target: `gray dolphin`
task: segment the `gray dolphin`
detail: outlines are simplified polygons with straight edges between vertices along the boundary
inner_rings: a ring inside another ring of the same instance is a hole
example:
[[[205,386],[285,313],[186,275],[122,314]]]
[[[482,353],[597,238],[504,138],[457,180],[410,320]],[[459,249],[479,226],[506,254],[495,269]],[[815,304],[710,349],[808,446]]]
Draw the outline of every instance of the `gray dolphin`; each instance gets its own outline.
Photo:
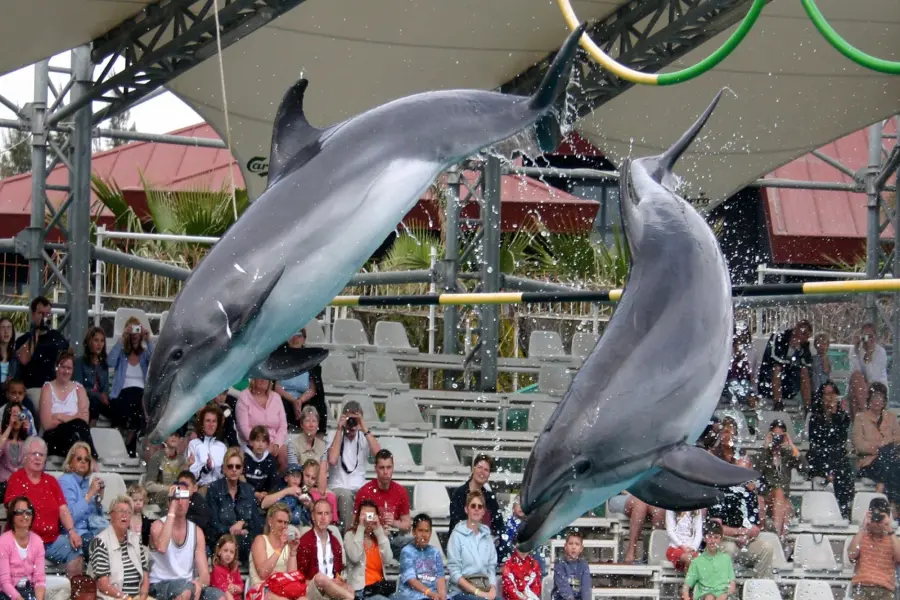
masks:
[[[729,364],[733,324],[730,280],[723,254],[709,226],[690,204],[675,193],[674,164],[703,127],[721,97],[721,92],[683,137],[662,155],[625,162],[620,169],[621,210],[633,264],[620,302],[602,338],[585,361],[534,446],[522,481],[521,504],[527,518],[518,538],[519,549],[530,551],[593,507],[663,469],[688,482],[709,486],[737,485],[758,477],[755,472],[723,462],[693,444],[704,430],[717,405]]]
[[[476,90],[435,91],[398,99],[326,129],[315,129],[305,118],[302,103],[307,81],[301,79],[285,93],[274,122],[267,188],[198,265],[173,304],[152,356],[143,399],[150,441],[158,440],[182,425],[204,403],[248,374],[273,379],[293,376],[325,358],[319,350],[292,351],[282,344],[329,303],[372,255],[440,173],[465,158],[534,126],[536,138],[546,146],[556,144],[553,105],[566,85],[583,27],[571,34],[555,58],[538,90],[530,98]]]
[[[628,488],[628,492],[649,505],[667,510],[678,511],[692,511],[710,507],[720,503],[724,496],[724,490],[718,487],[691,482],[665,470],[659,470],[654,474],[640,480]]]

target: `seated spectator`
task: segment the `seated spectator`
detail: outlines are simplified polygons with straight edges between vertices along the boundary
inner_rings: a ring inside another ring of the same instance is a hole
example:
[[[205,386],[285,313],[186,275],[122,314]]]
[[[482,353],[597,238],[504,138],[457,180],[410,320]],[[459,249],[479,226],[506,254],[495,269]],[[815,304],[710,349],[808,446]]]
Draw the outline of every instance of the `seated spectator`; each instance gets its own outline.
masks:
[[[499,559],[503,560],[510,550],[509,543],[502,538],[505,530],[502,512],[495,494],[490,488],[489,479],[494,465],[491,457],[485,454],[478,454],[473,459],[471,475],[465,483],[454,491],[451,497],[449,526],[448,531],[453,532],[456,527],[457,523],[468,519],[467,499],[469,494],[478,491],[483,494],[485,507],[482,513],[482,523],[488,527],[494,539]]]
[[[896,587],[896,568],[900,561],[900,541],[893,533],[890,507],[884,499],[877,497],[872,499],[862,525],[851,541],[847,554],[850,561],[856,565],[850,588],[850,599],[855,600],[893,600]]]
[[[822,332],[817,334],[814,338],[814,347],[816,352],[812,359],[812,390],[819,390],[824,383],[830,380],[832,369],[830,360],[828,353],[830,346],[830,336],[826,333]]]
[[[886,350],[878,341],[876,329],[872,323],[865,323],[861,329],[861,335],[855,336],[854,343],[849,356],[851,373],[861,373],[869,386],[877,382],[887,386],[888,382],[887,369],[888,360]]]
[[[18,404],[9,404],[4,408],[0,422],[0,429],[2,433],[0,437],[0,486],[5,491],[6,483],[13,472],[23,467],[25,455],[22,445],[28,436],[27,421],[21,419],[24,409]],[[0,490],[0,498],[4,491]]]
[[[130,524],[133,514],[133,504],[130,496],[120,496],[114,500],[110,508],[110,525],[90,541],[89,576],[96,580],[98,596],[99,600],[120,600],[124,598],[147,598],[150,584],[149,577],[150,566],[148,554],[141,540],[140,534],[130,530]]]
[[[432,533],[432,520],[427,514],[422,513],[413,517],[413,528],[414,542],[404,547],[399,560],[400,570],[397,592],[392,596],[392,600],[447,600],[447,589],[442,555],[438,549],[430,544]]]
[[[857,454],[858,477],[865,477],[876,481],[876,492],[885,493],[893,504],[900,502],[900,440],[900,427],[896,415],[886,410],[887,388],[882,384],[876,382],[870,386],[866,411],[857,415],[853,424],[852,441]]]
[[[331,506],[327,501],[319,500],[313,506],[313,528],[300,537],[297,552],[297,568],[308,581],[307,597],[311,600],[322,600],[326,597],[335,600],[355,600],[354,590],[342,577],[344,566],[341,542],[328,528],[332,521]]]
[[[198,412],[196,423],[197,430],[201,435],[189,442],[187,453],[187,462],[190,470],[195,476],[200,487],[208,486],[223,476],[222,470],[223,462],[227,448],[221,440],[224,417],[221,411],[216,407],[207,405]]]
[[[216,588],[209,586],[209,571],[204,532],[199,527],[187,519],[189,500],[186,493],[181,497],[177,486],[173,486],[170,492],[167,515],[154,523],[151,528],[151,543],[150,550],[151,566],[149,578],[150,583],[149,594],[156,600],[182,600],[186,598],[196,600],[219,600],[225,595]]]
[[[147,462],[146,474],[144,481],[150,502],[164,507],[168,501],[168,490],[176,481],[179,473],[188,467],[181,445],[183,437],[177,431],[168,436],[163,446],[150,456]]]
[[[8,406],[17,405],[26,416],[27,425],[26,430],[28,436],[34,435],[38,435],[38,431],[34,415],[39,413],[35,412],[33,404],[27,396],[25,385],[21,380],[13,378],[7,381],[4,399],[4,406]]]
[[[852,373],[848,382],[847,394],[843,402],[849,409],[851,421],[855,421],[857,415],[866,411],[868,402],[869,386],[866,382],[864,376],[860,371]]]
[[[0,317],[0,397],[2,397],[8,381],[17,377],[18,364],[16,358],[15,347],[16,335],[13,323],[8,317]]]
[[[92,461],[89,447],[83,442],[76,442],[70,449],[63,464],[64,474],[59,477],[59,484],[62,490],[73,519],[75,528],[83,543],[83,547],[87,550],[92,538],[109,527],[109,522],[104,515],[102,500],[104,493],[104,481],[97,476],[91,481]]]
[[[52,304],[47,298],[39,296],[30,301],[31,319],[29,331],[20,336],[15,342],[18,376],[25,384],[27,389],[39,389],[56,377],[56,368],[59,355],[70,348],[69,342],[58,330],[52,329]],[[69,448],[67,446],[61,455]]]
[[[705,543],[705,548],[703,553],[692,561],[684,581],[681,594],[682,600],[690,600],[692,591],[695,600],[725,600],[736,593],[736,580],[732,560],[728,553],[720,551],[719,547],[722,537],[722,527],[718,524],[713,523],[708,526],[704,539]]]
[[[150,358],[154,348],[149,329],[143,327],[137,317],[131,317],[126,321],[121,338],[109,351],[109,362],[115,372],[110,392],[111,419],[113,427],[123,431],[126,445],[131,456],[135,456],[137,432],[144,427],[144,413],[142,399]]]
[[[536,559],[529,554],[522,553],[519,549],[514,547],[510,556],[503,566],[501,571],[502,593],[503,600],[540,600],[542,587],[541,568]]]
[[[244,457],[244,477],[254,490],[257,501],[261,501],[272,488],[277,484],[278,476],[278,468],[275,458],[268,452],[270,440],[269,433],[265,426],[258,425],[251,430],[249,438],[249,447]]]
[[[318,365],[310,370],[292,378],[277,382],[274,387],[274,392],[282,398],[284,409],[289,424],[296,426],[301,425],[303,418],[302,410],[308,406],[313,408],[317,411],[320,426],[318,433],[324,436],[326,432],[327,416],[327,404],[325,400],[324,387],[321,380],[321,367]],[[306,338],[306,332],[305,327],[292,336],[287,343],[290,348],[301,348],[305,346]],[[320,458],[321,454],[315,457]]]
[[[469,600],[474,597],[482,597],[493,600],[497,597],[496,577],[497,567],[497,551],[489,528],[482,522],[485,509],[485,495],[480,491],[471,491],[468,495],[465,507],[467,517],[466,521],[457,523],[450,535],[447,553],[450,584],[450,597],[456,600]]]
[[[304,406],[301,415],[301,432],[291,440],[288,441],[288,462],[302,465],[309,459],[319,460],[325,455],[326,445],[324,438],[318,435],[320,421],[319,414],[316,408],[311,406]]]
[[[185,490],[190,494],[189,499],[189,506],[186,518],[206,532],[210,519],[209,509],[204,495],[199,492],[196,478],[191,471],[185,470],[178,474],[177,480],[175,484],[178,488]],[[168,500],[163,505],[168,504]]]
[[[94,428],[100,415],[112,419],[112,414],[110,410],[109,365],[107,361],[106,342],[106,335],[101,327],[90,327],[86,333],[83,343],[83,354],[75,360],[73,380],[85,388],[89,402],[89,425]]]
[[[216,396],[209,404],[218,407],[222,412],[224,419],[222,437],[222,441],[229,447],[238,447],[241,445],[238,437],[238,432],[236,420],[236,411],[237,397],[230,395],[227,389]]]
[[[850,520],[855,489],[854,475],[847,452],[848,431],[850,426],[850,417],[841,406],[837,385],[828,379],[818,389],[809,423],[809,448],[807,455],[810,476],[825,478],[832,483],[843,518]]]
[[[404,546],[412,541],[411,528],[410,502],[407,490],[402,486],[392,481],[394,461],[392,453],[386,449],[380,449],[375,457],[376,478],[362,486],[356,494],[354,512],[358,514],[360,506],[364,500],[370,500],[376,506],[380,508],[380,519],[382,527],[389,532],[393,554],[397,558]]]
[[[283,597],[276,593],[285,582],[285,578],[278,575],[298,573],[298,555],[299,537],[289,536],[289,516],[287,507],[277,502],[268,509],[264,531],[254,539],[251,550],[249,569],[249,588],[246,600],[279,600]]]
[[[45,557],[52,562],[65,565],[67,576],[71,578],[83,574],[82,540],[75,529],[73,519],[57,479],[44,472],[47,453],[46,441],[38,437],[30,437],[24,442],[25,460],[23,468],[13,473],[8,481],[5,498],[6,503],[20,496],[24,496],[32,500],[34,513],[32,524],[33,530],[41,539],[45,546]]]
[[[793,398],[799,393],[802,399],[802,404],[807,411],[810,407],[812,391],[811,380],[812,357],[808,342],[813,328],[807,320],[801,320],[792,328],[779,333],[772,334],[767,344],[759,367],[758,388],[761,397],[771,400],[776,411],[784,410],[784,401]]]
[[[289,464],[286,473],[283,478],[283,483],[273,488],[272,492],[266,495],[261,502],[261,508],[265,510],[276,504],[282,504],[290,516],[289,524],[299,527],[311,527],[311,513],[313,502],[308,489],[302,485],[302,470],[299,465]]]
[[[43,600],[46,588],[45,563],[45,549],[41,538],[31,531],[34,513],[34,509],[30,500],[24,496],[19,496],[12,499],[7,505],[8,529],[0,537],[0,590],[7,599],[36,600]]]
[[[140,535],[142,545],[149,546],[150,542],[150,530],[152,526],[153,520],[143,514],[143,510],[148,498],[146,490],[143,486],[136,484],[132,484],[127,489],[127,494],[132,499],[133,511],[129,527],[132,532]]]
[[[629,532],[629,539],[623,559],[623,564],[632,564],[635,560],[636,551],[642,538],[644,522],[650,519],[653,529],[661,529],[665,527],[665,510],[651,506],[629,493],[624,506],[624,515],[629,518],[630,525]]]
[[[703,537],[703,513],[699,511],[666,511],[666,531],[669,544],[666,553],[666,557],[675,567],[680,572],[685,572],[694,558],[699,554],[699,550]]]
[[[366,468],[370,454],[377,454],[381,447],[374,435],[366,428],[361,407],[358,402],[352,400],[345,403],[336,431],[332,432],[326,443],[328,449],[324,459],[329,466],[327,481],[327,487],[335,494],[338,504],[340,522],[347,526],[352,520],[356,492],[366,483]]]
[[[576,531],[569,531],[566,536],[563,556],[559,558],[555,564],[552,595],[552,600],[592,600],[592,583],[589,565],[582,556],[583,550],[583,539],[582,534]]]
[[[742,406],[746,406],[751,409],[756,409],[757,398],[753,390],[756,380],[751,368],[751,364],[748,353],[752,346],[752,340],[749,328],[736,325],[732,343],[732,359],[726,379],[726,388],[723,397],[729,397]]]
[[[219,539],[222,535],[229,534],[235,536],[238,544],[238,553],[240,560],[245,561],[249,555],[253,539],[263,531],[263,519],[252,486],[240,479],[244,471],[243,453],[238,447],[228,449],[225,455],[224,466],[224,477],[215,481],[209,486],[206,497],[210,518],[207,528],[210,539]]]
[[[760,472],[762,483],[760,493],[765,497],[766,505],[771,510],[774,532],[784,541],[793,509],[790,499],[790,488],[793,469],[799,469],[801,465],[801,455],[788,433],[786,424],[781,419],[774,419],[770,425],[770,430],[766,437],[762,450],[756,454],[751,462],[754,469]]]
[[[251,430],[257,426],[263,426],[268,430],[271,441],[269,450],[278,462],[279,471],[283,471],[287,464],[287,423],[283,405],[279,396],[270,389],[272,383],[268,380],[251,378],[248,388],[241,392],[236,407],[237,414],[236,419],[240,441],[243,447],[249,444]]]
[[[325,470],[316,459],[309,459],[303,464],[302,479],[302,486],[310,496],[313,502],[323,498],[332,506],[333,524],[338,524],[338,506],[335,494],[327,489],[326,485]]]
[[[241,600],[243,596],[244,583],[239,568],[239,563],[237,555],[237,543],[233,535],[223,535],[218,539],[213,555],[213,568],[210,579],[210,585],[222,591],[226,600]]]
[[[378,504],[369,499],[364,499],[358,504],[353,523],[346,533],[344,539],[344,547],[346,554],[346,582],[355,590],[357,598],[385,599],[392,594],[396,586],[385,579],[384,565],[392,559],[391,543],[386,534],[380,519]]]
[[[72,380],[74,365],[74,354],[67,350],[59,354],[56,363],[56,378],[44,384],[41,391],[40,416],[43,432],[43,437],[47,443],[49,454],[56,456],[65,456],[69,449],[75,442],[82,441],[88,444],[91,449],[91,454],[96,460],[98,456],[94,446],[88,423],[89,415],[89,405],[85,389],[79,384]]]

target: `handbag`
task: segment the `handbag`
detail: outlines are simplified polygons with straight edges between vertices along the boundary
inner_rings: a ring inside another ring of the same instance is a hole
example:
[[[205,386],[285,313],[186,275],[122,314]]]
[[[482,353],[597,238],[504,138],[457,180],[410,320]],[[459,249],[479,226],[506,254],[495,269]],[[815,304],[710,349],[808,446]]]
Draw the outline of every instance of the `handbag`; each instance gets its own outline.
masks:
[[[299,571],[291,572],[277,572],[270,575],[265,582],[265,587],[274,594],[283,598],[294,600],[301,597],[306,596],[307,588],[307,582],[303,574]]]
[[[365,586],[363,590],[361,591],[364,598],[368,598],[374,596],[382,596],[386,598],[390,597],[397,589],[396,583],[393,583],[383,579],[370,585]]]
[[[97,588],[95,580],[90,577],[83,575],[78,575],[70,579],[71,591],[71,600],[96,600],[97,596]]]
[[[472,575],[463,577],[470,583],[474,586],[480,591],[484,592],[488,592],[491,586],[489,578],[485,575]]]

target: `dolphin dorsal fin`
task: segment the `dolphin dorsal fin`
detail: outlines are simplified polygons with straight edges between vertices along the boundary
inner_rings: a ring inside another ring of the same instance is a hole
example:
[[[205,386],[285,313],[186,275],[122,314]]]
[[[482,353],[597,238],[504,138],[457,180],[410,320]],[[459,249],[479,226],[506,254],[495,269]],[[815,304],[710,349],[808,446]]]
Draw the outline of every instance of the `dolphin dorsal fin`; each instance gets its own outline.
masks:
[[[303,108],[304,95],[309,83],[306,79],[301,78],[286,92],[279,106],[273,125],[268,174],[268,185],[270,186],[282,176],[289,167],[296,167],[298,156],[305,148],[314,145],[322,134],[321,130],[310,125],[306,118]]]

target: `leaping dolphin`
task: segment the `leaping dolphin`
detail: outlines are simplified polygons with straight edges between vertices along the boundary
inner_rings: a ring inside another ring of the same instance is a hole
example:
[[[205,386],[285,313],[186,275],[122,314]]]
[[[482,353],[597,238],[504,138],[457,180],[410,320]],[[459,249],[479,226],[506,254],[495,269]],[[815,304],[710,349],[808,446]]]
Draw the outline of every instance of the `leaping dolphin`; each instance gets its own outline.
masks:
[[[584,26],[573,32],[559,51],[537,91],[530,98],[477,90],[434,91],[398,99],[323,130],[311,126],[304,115],[303,98],[308,81],[300,79],[284,96],[274,122],[267,188],[198,265],[174,302],[153,353],[143,398],[150,441],[155,442],[181,426],[199,407],[247,374],[273,379],[293,376],[321,361],[326,353],[318,350],[295,351],[282,344],[332,300],[378,248],[441,172],[467,157],[534,126],[537,140],[550,147],[557,141],[553,105],[566,85]]]
[[[708,120],[721,96],[721,90],[706,111],[670,149],[658,156],[625,161],[620,170],[620,204],[633,264],[620,302],[602,338],[585,361],[533,447],[523,480],[520,503],[527,517],[518,537],[518,548],[528,552],[592,508],[650,476],[658,485],[667,483],[658,473],[667,472],[688,483],[719,487],[739,484],[758,477],[753,471],[731,465],[692,445],[704,430],[718,403],[729,365],[733,323],[730,279],[722,252],[708,224],[691,205],[675,193],[674,165]],[[659,491],[651,486],[648,493]]]

